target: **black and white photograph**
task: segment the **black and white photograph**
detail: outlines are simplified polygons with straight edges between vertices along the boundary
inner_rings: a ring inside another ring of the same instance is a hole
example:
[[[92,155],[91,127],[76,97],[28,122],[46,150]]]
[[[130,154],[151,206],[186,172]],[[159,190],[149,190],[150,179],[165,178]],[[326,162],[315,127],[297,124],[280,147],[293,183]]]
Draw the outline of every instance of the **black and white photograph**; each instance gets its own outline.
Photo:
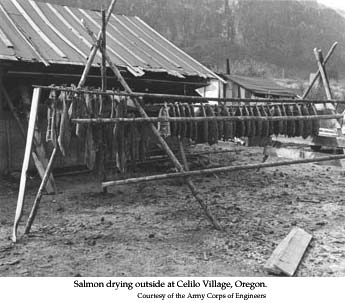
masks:
[[[243,278],[322,277],[345,277],[345,58],[345,1],[321,0],[0,0],[0,277],[74,277],[75,287],[84,287],[83,277],[239,277]]]

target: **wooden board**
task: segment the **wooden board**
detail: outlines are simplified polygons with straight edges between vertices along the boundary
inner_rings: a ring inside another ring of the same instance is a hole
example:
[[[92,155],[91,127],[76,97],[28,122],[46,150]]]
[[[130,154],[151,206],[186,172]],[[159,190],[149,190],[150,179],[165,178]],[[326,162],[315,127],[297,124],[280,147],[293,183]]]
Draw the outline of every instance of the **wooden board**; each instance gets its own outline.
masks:
[[[312,238],[312,236],[303,230],[297,227],[296,227],[290,231],[290,232],[284,239],[276,248],[271,256],[266,263],[265,268],[268,272],[276,274],[284,274],[288,276],[293,276],[298,267],[309,244]]]
[[[22,169],[19,190],[17,204],[12,237],[13,242],[16,242],[17,238],[17,230],[22,214],[24,202],[27,177],[28,167],[29,169],[29,163],[34,137],[35,125],[37,116],[37,112],[39,100],[41,93],[41,89],[34,89],[33,98],[32,98],[30,114],[28,129],[27,134],[26,144]]]

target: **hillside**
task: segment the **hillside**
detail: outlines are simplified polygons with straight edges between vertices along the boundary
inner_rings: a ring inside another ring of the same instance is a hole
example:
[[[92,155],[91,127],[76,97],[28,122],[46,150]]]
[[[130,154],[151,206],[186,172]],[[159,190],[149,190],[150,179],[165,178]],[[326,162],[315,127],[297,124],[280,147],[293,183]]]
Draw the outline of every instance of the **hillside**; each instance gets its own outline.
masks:
[[[284,70],[286,75],[305,76],[315,69],[315,61],[313,53],[313,47],[321,47],[325,53],[334,41],[339,41],[339,47],[331,63],[329,68],[335,74],[344,74],[345,68],[345,18],[338,12],[312,1],[250,0],[136,0],[127,1],[118,0],[115,11],[119,14],[137,15],[157,30],[197,59],[216,70],[223,71],[226,58],[230,58],[233,71],[245,74],[261,75],[265,74],[278,75]],[[102,5],[107,6],[110,0],[49,0],[48,2],[77,6],[94,9],[99,9]]]

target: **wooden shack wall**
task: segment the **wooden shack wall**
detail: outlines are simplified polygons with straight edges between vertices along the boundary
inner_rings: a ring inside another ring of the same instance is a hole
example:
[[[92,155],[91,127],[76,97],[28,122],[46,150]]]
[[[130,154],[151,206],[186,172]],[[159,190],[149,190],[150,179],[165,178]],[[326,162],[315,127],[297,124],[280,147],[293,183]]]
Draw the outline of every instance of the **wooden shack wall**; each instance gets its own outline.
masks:
[[[10,171],[20,171],[21,169],[25,148],[26,138],[23,138],[17,123],[12,114],[4,105],[3,99],[1,96],[0,107],[0,174],[6,173]],[[65,167],[77,165],[83,165],[83,157],[84,159],[83,150],[83,141],[73,136],[68,156],[64,157],[59,153],[55,161],[54,167]],[[43,140],[45,139],[47,121],[44,117],[40,117],[37,125],[41,131]],[[44,143],[47,154],[48,158],[52,150],[52,145],[49,143]],[[32,160],[30,162],[30,169],[34,170],[34,164]],[[23,125],[27,125],[27,121],[22,121]]]
[[[2,173],[14,170],[20,170],[23,159],[24,152],[25,146],[25,140],[22,136],[15,120],[11,117],[9,112],[3,110],[3,114],[0,119],[0,173]]]

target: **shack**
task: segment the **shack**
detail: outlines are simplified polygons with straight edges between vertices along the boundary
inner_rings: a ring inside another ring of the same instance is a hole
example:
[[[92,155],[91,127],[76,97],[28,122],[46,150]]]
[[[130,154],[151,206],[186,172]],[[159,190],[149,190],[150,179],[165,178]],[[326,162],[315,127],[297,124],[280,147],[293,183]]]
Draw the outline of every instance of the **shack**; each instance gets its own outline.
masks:
[[[289,98],[293,99],[297,97],[296,93],[292,90],[284,87],[278,84],[274,81],[270,79],[249,77],[234,75],[223,75],[227,82],[225,90],[226,97],[235,98],[250,98],[254,99],[265,98],[270,98],[285,99]]]
[[[92,41],[82,25],[83,19],[95,34],[101,30],[101,12],[81,9],[27,0],[0,0],[0,160],[0,173],[20,169],[23,157],[25,142],[23,134],[13,114],[9,101],[13,104],[17,114],[26,129],[28,111],[32,92],[32,85],[73,84],[77,85],[92,46]],[[185,95],[196,95],[196,89],[207,86],[213,80],[225,83],[226,81],[198,62],[165,38],[138,17],[132,17],[112,14],[107,26],[107,54],[120,70],[134,92],[167,93]],[[102,54],[98,53],[87,79],[86,86],[93,87],[101,87],[100,67]],[[65,158],[57,158],[56,167],[81,163],[78,142],[73,142],[75,153]],[[120,89],[119,85],[111,70],[107,68],[107,89]],[[39,121],[44,127],[46,117],[46,109],[43,105],[40,110]],[[36,133],[37,141],[43,141],[44,134]]]

